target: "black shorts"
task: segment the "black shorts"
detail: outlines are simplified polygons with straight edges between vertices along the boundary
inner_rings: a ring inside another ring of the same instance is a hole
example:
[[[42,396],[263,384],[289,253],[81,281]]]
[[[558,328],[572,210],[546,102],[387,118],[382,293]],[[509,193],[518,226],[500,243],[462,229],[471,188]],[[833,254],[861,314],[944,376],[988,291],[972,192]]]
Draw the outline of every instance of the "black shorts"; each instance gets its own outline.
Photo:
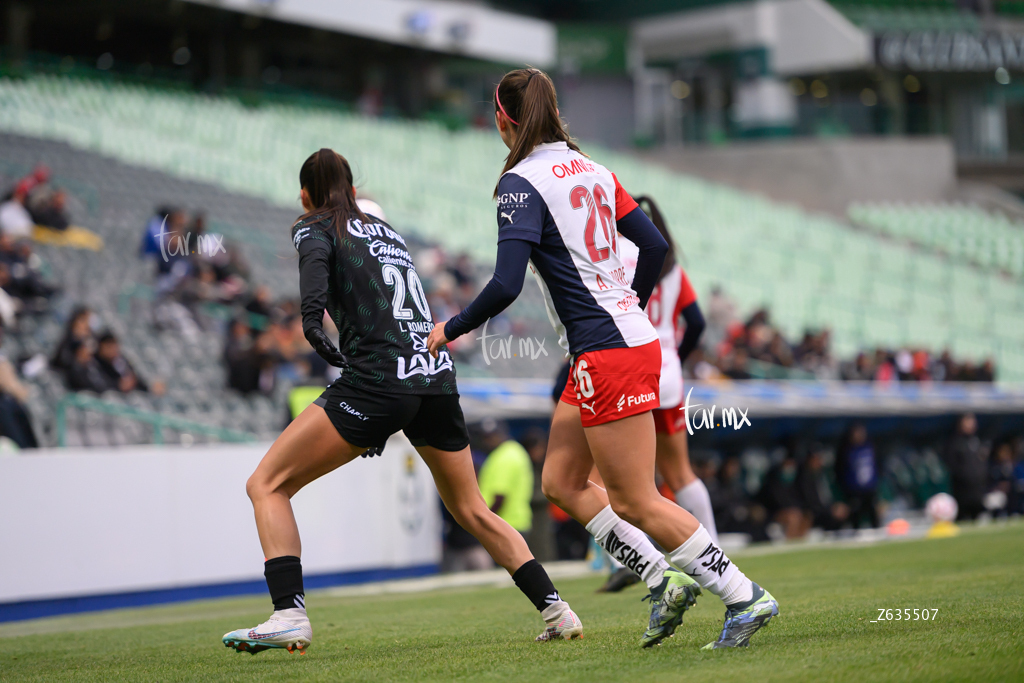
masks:
[[[458,452],[469,445],[469,436],[457,394],[423,395],[372,392],[335,382],[313,403],[323,408],[342,438],[354,446],[365,448],[383,446],[391,435],[401,430],[414,446],[428,446],[445,451]]]

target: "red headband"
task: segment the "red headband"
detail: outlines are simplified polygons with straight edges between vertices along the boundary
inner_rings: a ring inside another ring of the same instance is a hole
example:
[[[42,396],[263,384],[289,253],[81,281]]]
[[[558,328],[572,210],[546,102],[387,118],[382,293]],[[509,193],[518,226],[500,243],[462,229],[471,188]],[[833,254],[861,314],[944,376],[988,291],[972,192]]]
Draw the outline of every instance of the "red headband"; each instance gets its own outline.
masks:
[[[500,98],[498,94],[499,85],[495,93],[495,98],[500,110],[505,116],[509,121],[518,126],[520,124],[510,117],[500,102]]]

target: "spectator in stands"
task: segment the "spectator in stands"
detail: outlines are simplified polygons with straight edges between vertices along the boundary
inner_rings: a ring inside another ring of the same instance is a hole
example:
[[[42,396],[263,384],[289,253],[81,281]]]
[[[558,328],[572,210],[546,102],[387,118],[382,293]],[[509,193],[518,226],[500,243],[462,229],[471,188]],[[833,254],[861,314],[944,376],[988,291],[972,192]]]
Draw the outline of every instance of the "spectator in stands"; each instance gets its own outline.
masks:
[[[156,286],[158,294],[165,296],[174,292],[180,284],[188,275],[191,260],[186,241],[186,214],[180,210],[175,210],[168,215],[162,232],[158,232],[157,239],[158,250],[156,254],[157,273]]]
[[[720,285],[716,284],[712,287],[707,307],[706,320],[707,324],[704,335],[704,342],[708,348],[716,348],[724,339],[727,331],[737,318],[735,302],[724,293]]]
[[[99,336],[95,360],[109,387],[122,393],[127,393],[132,391],[151,392],[160,396],[164,390],[163,384],[158,381],[153,383],[152,387],[142,378],[138,375],[130,363],[122,354],[119,342],[112,332],[108,331]]]
[[[976,380],[983,382],[994,382],[996,377],[995,367],[993,359],[987,358],[982,364],[977,373]]]
[[[32,192],[28,200],[28,209],[35,223],[48,228],[61,231],[66,230],[70,223],[66,213],[67,194],[64,190],[57,188],[52,188],[47,185],[40,185]]]
[[[272,338],[268,333],[261,333],[254,336],[250,328],[244,321],[234,320],[229,328],[229,334],[223,357],[228,369],[228,387],[244,394],[258,392],[268,395],[273,392],[275,363],[271,354]]]
[[[271,290],[265,285],[257,286],[243,308],[250,313],[262,316],[269,318],[272,310],[272,297]]]
[[[528,534],[532,527],[532,513],[531,502],[534,490],[533,464],[525,448],[510,437],[504,424],[491,420],[485,420],[481,427],[483,434],[483,444],[489,453],[479,473],[480,490],[489,508],[523,535]]]
[[[718,472],[717,482],[712,482],[714,475],[714,462],[710,460],[704,461],[696,472],[708,486],[717,525],[720,533],[748,533],[754,541],[766,540],[765,527],[767,520],[767,513],[764,507],[751,499],[745,488],[741,463],[737,457],[727,457]]]
[[[848,430],[840,449],[836,468],[839,484],[849,509],[849,518],[856,529],[866,520],[871,528],[876,528],[880,525],[876,502],[876,497],[879,475],[877,457],[873,444],[869,441],[866,428],[862,423],[854,423]]]
[[[154,214],[148,221],[145,228],[141,250],[142,256],[150,256],[161,257],[161,240],[164,239],[161,234],[166,231],[166,223],[170,215],[174,213],[175,209],[165,206],[161,206],[156,209]]]
[[[4,355],[0,353],[0,435],[10,439],[23,449],[39,447],[24,402],[29,398],[30,390],[20,379],[14,366]],[[4,326],[0,325],[0,346],[3,346]]]
[[[4,267],[5,273],[0,285],[8,294],[22,301],[22,307],[43,312],[47,307],[46,299],[56,293],[56,288],[45,282],[39,269],[39,260],[34,258],[28,242],[23,240],[19,241],[12,240],[9,236],[0,233],[0,262]]]
[[[787,539],[799,538],[805,535],[809,527],[809,520],[804,511],[800,491],[797,485],[798,464],[791,452],[787,449],[784,459],[778,464],[771,468],[767,474],[760,493],[760,498],[774,521],[781,526]]]
[[[1017,511],[1019,507],[1018,496],[1014,474],[1014,450],[1012,441],[1007,440],[1000,443],[994,450],[989,472],[989,486],[992,493],[1002,494],[1003,505],[991,511],[998,516],[1007,516]]]
[[[834,531],[840,529],[849,517],[849,507],[835,500],[830,482],[825,467],[825,458],[828,451],[820,444],[814,444],[810,449],[807,457],[800,469],[797,479],[797,484],[803,507],[809,515],[810,526],[828,531]]]
[[[69,388],[75,391],[90,391],[98,394],[117,389],[102,372],[95,357],[95,341],[91,338],[74,342],[71,346],[72,361],[65,371],[65,378]]]
[[[27,192],[20,185],[12,192],[12,197],[0,205],[0,234],[12,240],[17,240],[31,237],[34,222],[25,205]]]
[[[74,362],[75,347],[80,343],[91,340],[93,335],[92,328],[93,313],[88,307],[80,306],[74,309],[66,325],[64,334],[50,361],[50,366],[58,370],[68,370]]]
[[[738,380],[745,379],[750,379],[753,377],[747,369],[749,361],[747,352],[744,348],[736,348],[726,357],[725,366],[722,371],[727,377]]]
[[[984,511],[983,501],[988,488],[988,444],[982,441],[977,433],[977,420],[973,414],[967,413],[959,418],[954,434],[947,445],[945,453],[945,463],[949,472],[952,493],[958,504],[958,519],[964,520],[974,519]]]

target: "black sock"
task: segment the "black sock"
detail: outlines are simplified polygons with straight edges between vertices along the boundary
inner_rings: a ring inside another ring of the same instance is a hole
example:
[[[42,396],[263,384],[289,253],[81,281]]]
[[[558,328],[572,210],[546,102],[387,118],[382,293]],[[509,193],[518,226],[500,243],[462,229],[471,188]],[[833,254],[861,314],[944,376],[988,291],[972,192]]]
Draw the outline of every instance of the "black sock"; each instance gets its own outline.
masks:
[[[554,587],[546,571],[536,559],[531,559],[514,572],[512,576],[513,580],[517,586],[535,606],[538,610],[542,611],[552,604],[557,602],[561,599]]]
[[[305,608],[301,562],[299,557],[291,556],[283,556],[266,560],[265,565],[265,576],[275,610],[279,610],[295,608]]]

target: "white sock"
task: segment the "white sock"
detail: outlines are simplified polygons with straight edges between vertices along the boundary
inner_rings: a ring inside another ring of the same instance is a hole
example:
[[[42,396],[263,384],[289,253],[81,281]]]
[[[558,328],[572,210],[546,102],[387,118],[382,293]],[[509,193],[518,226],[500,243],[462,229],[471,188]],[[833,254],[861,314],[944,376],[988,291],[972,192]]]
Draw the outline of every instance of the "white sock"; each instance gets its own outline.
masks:
[[[701,479],[698,478],[676,492],[676,501],[678,505],[689,512],[705,527],[714,543],[718,544],[718,535],[709,494],[705,485]]]
[[[753,598],[753,584],[728,558],[711,538],[709,533],[703,526],[699,526],[696,532],[668,556],[672,563],[694,579],[702,587],[720,597],[727,606],[749,601]]]
[[[609,505],[603,509],[586,525],[586,529],[594,536],[600,546],[606,550],[614,559],[640,576],[653,591],[660,585],[664,572],[669,568],[662,553],[658,551],[643,532],[619,518]]]

